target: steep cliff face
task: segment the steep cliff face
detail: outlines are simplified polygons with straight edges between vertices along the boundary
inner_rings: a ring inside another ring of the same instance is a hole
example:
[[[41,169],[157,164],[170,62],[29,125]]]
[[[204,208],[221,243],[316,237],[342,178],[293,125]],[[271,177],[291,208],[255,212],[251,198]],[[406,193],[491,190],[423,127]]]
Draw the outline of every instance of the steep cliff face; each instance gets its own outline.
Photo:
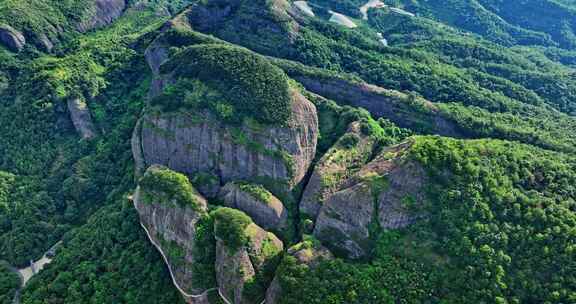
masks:
[[[375,117],[383,117],[389,119],[401,127],[414,129],[426,133],[430,133],[453,137],[464,137],[458,126],[451,121],[441,116],[436,107],[431,103],[422,99],[416,98],[412,99],[405,94],[397,91],[389,90],[365,83],[358,83],[341,79],[321,78],[317,78],[306,76],[292,76],[298,81],[303,84],[306,89],[317,94],[336,101],[356,107],[361,107],[366,109]]]
[[[167,49],[171,42],[170,37],[161,37],[147,50],[146,57],[155,76],[150,93],[153,104],[159,106],[161,110],[150,110],[138,122],[132,141],[137,170],[140,173],[152,164],[161,164],[194,178],[199,174],[211,176],[211,185],[197,185],[202,193],[212,197],[218,194],[219,188],[229,182],[263,180],[278,185],[282,185],[283,191],[289,191],[303,179],[315,155],[318,136],[318,119],[315,106],[295,89],[290,88],[286,76],[264,58],[244,49],[206,43],[185,48],[170,59]],[[189,31],[185,34],[187,39],[201,42],[209,38]],[[182,84],[188,87],[174,91],[170,88]],[[174,30],[174,23],[167,26],[165,31]],[[232,115],[236,122],[228,121]]]
[[[19,52],[26,44],[26,40],[23,34],[15,29],[8,25],[4,25],[0,24],[0,42],[10,50],[15,52]]]
[[[234,209],[222,208],[212,213],[215,219],[216,251],[216,277],[220,293],[231,303],[239,304],[246,303],[261,303],[265,296],[265,292],[273,276],[283,249],[283,244],[275,235],[264,230],[255,224],[243,213]]]
[[[126,8],[126,0],[95,0],[93,4],[89,9],[87,13],[90,17],[84,20],[76,25],[77,30],[81,32],[86,32],[93,29],[105,26],[111,23],[117,18],[121,16],[123,12]]]
[[[256,178],[269,178],[280,183],[286,183],[289,190],[301,181],[314,157],[318,134],[318,123],[315,106],[299,93],[294,92],[290,126],[282,127],[275,126],[257,130],[245,125],[238,128],[226,125],[205,111],[200,117],[185,112],[175,113],[148,113],[139,122],[133,137],[133,149],[137,168],[144,169],[153,164],[160,164],[191,176],[201,173],[208,173],[217,178],[220,185],[237,180],[252,180]]]
[[[281,201],[268,191],[264,186],[255,184],[236,182],[238,183],[229,183],[224,186],[220,193],[220,197],[226,207],[238,209],[244,212],[252,218],[254,222],[265,229],[279,231],[288,228],[288,212]]]
[[[134,203],[140,217],[141,223],[150,240],[161,253],[169,269],[174,283],[178,290],[187,298],[193,298],[188,295],[202,295],[206,289],[201,282],[210,278],[201,277],[196,270],[199,264],[197,253],[203,248],[198,248],[196,243],[198,226],[203,216],[207,215],[207,201],[195,191],[185,176],[158,166],[154,166],[148,169],[134,195]]]
[[[409,207],[417,207],[424,199],[424,188],[427,178],[427,174],[419,164],[403,157],[404,153],[412,143],[409,142],[386,149],[377,157],[365,166],[356,174],[343,183],[340,189],[327,197],[321,209],[314,228],[314,235],[335,252],[352,259],[364,258],[370,254],[373,244],[371,229],[377,227],[384,229],[396,229],[408,226],[422,216]]]
[[[304,215],[313,219],[316,219],[326,198],[338,190],[341,185],[363,165],[368,161],[372,154],[374,149],[375,139],[370,136],[363,133],[359,122],[354,122],[349,126],[348,131],[329,151],[327,151],[317,163],[307,184],[299,206],[300,212]]]

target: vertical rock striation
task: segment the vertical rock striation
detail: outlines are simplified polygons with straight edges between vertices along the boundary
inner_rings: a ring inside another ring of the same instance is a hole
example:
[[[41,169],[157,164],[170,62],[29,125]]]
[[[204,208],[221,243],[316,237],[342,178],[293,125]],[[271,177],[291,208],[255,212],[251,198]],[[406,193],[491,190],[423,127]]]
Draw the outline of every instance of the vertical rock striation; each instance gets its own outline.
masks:
[[[132,143],[137,168],[141,170],[153,164],[159,164],[191,176],[201,173],[209,173],[217,178],[220,185],[237,180],[252,180],[258,178],[266,178],[285,185],[288,191],[303,179],[315,155],[318,133],[318,121],[314,105],[299,93],[294,92],[293,97],[291,119],[289,125],[285,127],[273,126],[258,130],[245,125],[239,128],[231,127],[217,120],[210,114],[205,112],[200,117],[183,112],[173,113],[148,113],[138,123]],[[242,138],[238,138],[240,132]]]
[[[185,177],[162,167],[155,166],[148,169],[143,179],[151,179],[152,183],[141,184],[137,189],[134,195],[134,203],[140,217],[141,223],[151,241],[159,250],[168,266],[175,285],[185,297],[192,298],[186,295],[200,295],[205,292],[205,288],[199,286],[198,281],[206,278],[199,278],[194,270],[197,259],[195,255],[197,226],[202,217],[207,214],[207,201],[195,191]],[[172,189],[161,188],[163,184],[172,181],[174,176],[182,180],[183,184],[170,183]],[[180,195],[190,197],[194,204],[183,204],[179,200]],[[168,177],[164,177],[163,173],[168,173]],[[173,190],[177,195],[169,194]],[[156,183],[158,187],[150,186]]]

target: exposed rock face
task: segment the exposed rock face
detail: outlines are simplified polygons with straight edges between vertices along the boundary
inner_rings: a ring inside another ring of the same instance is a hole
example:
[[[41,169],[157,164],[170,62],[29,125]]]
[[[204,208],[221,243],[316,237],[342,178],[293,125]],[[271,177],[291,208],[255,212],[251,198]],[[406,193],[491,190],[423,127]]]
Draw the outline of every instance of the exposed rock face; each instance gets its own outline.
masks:
[[[149,93],[149,99],[159,95],[162,91],[165,86],[169,84],[171,79],[170,75],[160,75],[160,66],[169,59],[169,52],[168,47],[156,40],[146,49],[145,53],[145,57],[147,62],[153,73],[153,77]]]
[[[54,48],[54,42],[49,39],[45,34],[41,34],[39,38],[38,37],[40,45],[43,49],[49,52]]]
[[[315,220],[326,198],[338,190],[343,182],[354,173],[354,168],[362,166],[371,157],[375,142],[372,138],[362,133],[360,123],[356,122],[350,125],[348,131],[317,163],[306,187],[299,207],[301,213]],[[356,138],[358,141],[354,147],[344,147],[344,141],[351,137]]]
[[[217,238],[216,249],[216,276],[220,293],[231,303],[237,304],[250,303],[261,303],[265,296],[264,290],[257,294],[253,294],[253,292],[247,292],[249,285],[259,284],[257,275],[265,276],[266,271],[274,270],[278,261],[279,256],[283,249],[283,244],[274,234],[267,232],[258,226],[252,223],[245,228],[245,234],[249,237],[249,241],[247,245],[240,248],[232,248],[221,239]],[[261,282],[265,284],[270,282]],[[255,290],[252,286],[250,289]]]
[[[26,40],[23,34],[11,27],[7,25],[0,25],[0,42],[12,51],[18,52],[26,45]]]
[[[227,249],[222,240],[217,240],[216,261],[215,265],[216,269],[218,285],[223,296],[231,303],[248,303],[249,301],[244,299],[243,295],[244,286],[248,281],[253,280],[256,275],[256,271],[251,263],[247,250],[239,250],[233,253],[232,253]]]
[[[201,218],[207,211],[207,205],[206,200],[196,193],[192,193],[196,202],[196,206],[182,206],[173,201],[167,201],[163,195],[154,190],[138,187],[133,198],[135,206],[139,214],[141,223],[145,229],[150,240],[161,253],[167,264],[171,274],[173,282],[185,298],[193,299],[189,295],[201,295],[205,290],[196,286],[194,268],[195,259],[194,254],[196,245],[195,240],[197,225]],[[195,303],[202,303],[199,296]],[[154,170],[158,167],[153,167],[148,170]]]
[[[95,0],[93,8],[90,13],[91,17],[85,21],[80,22],[77,26],[78,31],[82,32],[86,32],[99,27],[105,26],[113,22],[117,18],[121,16],[126,7],[126,0]]]
[[[228,183],[221,189],[220,196],[225,206],[241,210],[251,217],[257,224],[265,229],[279,231],[288,227],[288,213],[283,204],[280,200],[268,192],[269,197],[264,199],[260,198],[246,190],[243,190],[243,186],[238,183]]]
[[[268,127],[259,131],[246,126],[241,127],[242,134],[248,141],[264,148],[264,150],[256,150],[236,139],[233,132],[239,131],[215,119],[208,113],[201,113],[199,117],[183,113],[146,114],[139,122],[133,137],[133,152],[138,170],[142,170],[153,164],[160,164],[191,176],[201,173],[210,173],[218,179],[220,185],[237,180],[252,180],[259,176],[288,184],[288,190],[301,181],[314,158],[318,135],[318,120],[314,105],[300,94],[295,92],[293,97],[291,118],[288,127]]]
[[[353,106],[365,108],[375,117],[384,117],[389,119],[401,127],[414,129],[424,132],[437,134],[450,137],[464,137],[456,124],[442,117],[434,105],[427,101],[420,99],[413,101],[418,103],[417,105],[411,104],[407,95],[394,90],[388,90],[372,85],[364,83],[356,83],[340,79],[332,79],[326,78],[322,79],[303,76],[292,76],[298,81],[304,85],[307,90],[330,99]],[[424,121],[428,125],[424,128],[421,127]],[[419,109],[421,106],[425,110]]]
[[[302,243],[297,244],[287,250],[288,256],[285,258],[294,258],[298,264],[311,268],[316,267],[321,261],[333,259],[334,257],[330,251],[321,245],[314,245],[307,241]],[[276,274],[266,293],[266,304],[273,304],[278,303],[282,296],[282,289],[279,276]]]
[[[423,188],[426,182],[427,175],[423,168],[415,162],[402,158],[403,153],[412,144],[409,142],[384,150],[377,158],[365,166],[355,175],[343,183],[340,190],[328,196],[320,211],[313,234],[330,248],[341,254],[353,259],[366,257],[370,252],[373,246],[370,236],[370,225],[378,225],[384,229],[395,229],[408,226],[422,216],[409,211],[405,205],[409,202],[417,204],[423,201],[425,196]]]
[[[86,102],[78,98],[68,99],[67,105],[70,117],[76,130],[83,139],[90,139],[96,137],[96,130],[94,125],[92,119],[89,108],[87,106]]]

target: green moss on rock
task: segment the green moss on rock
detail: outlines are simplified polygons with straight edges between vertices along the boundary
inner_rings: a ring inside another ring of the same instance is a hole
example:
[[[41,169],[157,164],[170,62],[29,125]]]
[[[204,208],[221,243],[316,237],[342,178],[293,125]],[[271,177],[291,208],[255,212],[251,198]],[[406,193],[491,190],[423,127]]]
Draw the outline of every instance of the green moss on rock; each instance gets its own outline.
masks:
[[[224,241],[225,245],[233,251],[235,251],[249,242],[250,236],[246,234],[246,229],[253,221],[244,213],[238,210],[227,208],[219,208],[210,214],[214,218],[215,222],[214,228],[215,236]]]
[[[255,184],[246,182],[236,182],[240,190],[245,192],[249,194],[254,198],[263,203],[268,203],[272,200],[273,196],[271,192],[269,191],[263,186],[259,184]]]

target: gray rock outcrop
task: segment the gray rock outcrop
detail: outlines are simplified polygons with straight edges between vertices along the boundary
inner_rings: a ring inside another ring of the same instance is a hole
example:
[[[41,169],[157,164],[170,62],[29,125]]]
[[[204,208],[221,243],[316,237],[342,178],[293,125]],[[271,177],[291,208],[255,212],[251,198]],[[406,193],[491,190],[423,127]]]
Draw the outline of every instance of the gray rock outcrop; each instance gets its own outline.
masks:
[[[231,248],[229,244],[217,237],[216,246],[216,277],[220,293],[231,303],[237,304],[254,303],[254,304],[261,303],[265,296],[265,289],[270,282],[258,282],[257,276],[266,277],[264,273],[271,270],[274,271],[283,248],[283,244],[275,235],[264,230],[252,222],[245,228],[244,233],[249,239],[248,244],[239,248]],[[265,284],[264,289],[260,288],[255,284]]]
[[[22,33],[7,25],[0,24],[0,42],[9,49],[14,52],[18,52],[23,49],[26,43],[26,39]]]
[[[315,155],[318,133],[318,120],[315,106],[299,93],[294,92],[293,97],[291,119],[287,127],[272,126],[258,131],[245,125],[238,129],[228,126],[214,118],[207,112],[191,115],[184,112],[174,113],[147,113],[139,122],[135,130],[132,142],[132,147],[137,169],[141,172],[150,165],[159,164],[191,176],[201,173],[209,173],[216,177],[221,185],[231,181],[242,180],[250,181],[256,178],[264,178],[273,180],[279,183],[285,183],[288,191],[303,179]],[[238,140],[238,131],[242,134],[243,140]],[[255,150],[254,146],[263,147]]]
[[[375,118],[384,117],[392,121],[400,127],[413,129],[426,133],[438,134],[444,136],[460,138],[464,136],[457,125],[453,122],[441,116],[434,104],[421,98],[415,98],[411,101],[409,96],[400,92],[383,88],[365,83],[359,83],[342,79],[332,78],[323,78],[304,76],[290,75],[311,92],[336,101],[343,104],[364,108],[370,112]]]
[[[196,245],[195,241],[197,225],[203,215],[207,214],[207,204],[205,199],[197,193],[192,193],[196,206],[183,206],[172,200],[167,200],[161,190],[149,189],[144,186],[139,186],[134,195],[133,200],[139,215],[141,223],[153,245],[160,251],[168,267],[174,283],[177,288],[186,298],[186,294],[198,295],[203,293],[205,289],[197,287],[194,266],[196,262],[194,254]],[[155,170],[164,170],[159,167],[151,167],[146,174],[150,174]]]
[[[78,98],[72,98],[68,100],[67,105],[70,117],[76,130],[80,136],[84,139],[91,139],[97,136],[96,129],[92,120],[91,114],[86,102]]]
[[[288,228],[288,212],[281,201],[261,186],[259,185],[244,185],[232,182],[225,185],[220,192],[220,198],[223,202],[225,206],[243,211],[252,218],[254,222],[265,229],[277,231]],[[253,187],[262,187],[259,190],[264,193],[259,196],[266,196],[261,198],[256,194],[244,189]]]
[[[407,142],[402,144],[386,149],[375,159],[362,168],[358,173],[343,183],[340,190],[327,197],[320,211],[314,230],[314,235],[333,251],[349,258],[356,259],[367,257],[374,245],[370,234],[370,225],[377,225],[383,229],[396,229],[405,227],[413,223],[423,216],[409,209],[408,203],[417,206],[425,197],[424,188],[427,178],[427,174],[419,164],[403,157],[404,153],[410,147],[411,143]]]
[[[95,0],[93,5],[89,13],[90,17],[76,25],[77,30],[81,32],[86,32],[100,27],[105,26],[113,22],[116,18],[120,17],[126,8],[126,0]]]
[[[355,121],[349,126],[348,130],[334,146],[323,155],[316,165],[308,182],[305,188],[299,207],[301,214],[312,219],[316,219],[326,198],[338,190],[342,183],[354,173],[355,168],[359,168],[367,162],[372,154],[375,142],[373,138],[362,133],[360,123]],[[351,137],[357,139],[357,143],[352,147],[344,147],[346,139]]]

